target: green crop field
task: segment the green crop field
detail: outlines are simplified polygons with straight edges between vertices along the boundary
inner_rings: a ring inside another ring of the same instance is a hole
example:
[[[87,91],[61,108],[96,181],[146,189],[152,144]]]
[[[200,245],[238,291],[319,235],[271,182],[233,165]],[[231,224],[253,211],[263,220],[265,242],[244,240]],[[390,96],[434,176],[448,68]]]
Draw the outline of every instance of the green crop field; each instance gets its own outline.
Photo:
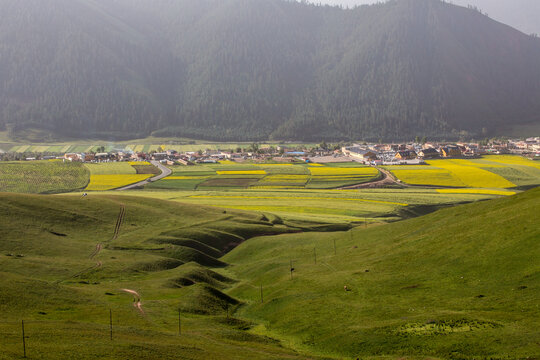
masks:
[[[76,163],[57,161],[33,161],[31,162],[0,162],[0,192],[35,193],[55,193],[70,192],[84,189],[87,185],[89,181],[89,171],[80,163]]]
[[[377,169],[358,165],[352,167],[348,164],[333,164],[329,166],[318,164],[310,166],[306,164],[264,164],[236,163],[227,161],[220,164],[215,164],[191,166],[175,166],[171,167],[173,174],[157,183],[149,185],[148,189],[169,189],[174,190],[181,189],[192,190],[196,189],[207,190],[240,189],[245,188],[260,189],[298,189],[302,188],[325,189],[330,189],[359,184],[379,179],[380,175]]]
[[[205,191],[200,188],[195,192],[188,189],[169,189],[159,190],[156,186],[170,180],[163,180],[152,184],[152,190],[142,190],[130,191],[129,195],[176,201],[187,204],[204,205],[233,209],[274,213],[285,218],[310,218],[322,221],[345,222],[366,222],[373,223],[386,222],[419,215],[435,210],[440,207],[449,206],[454,204],[489,199],[504,195],[511,195],[515,193],[510,191],[492,193],[480,191],[465,193],[441,193],[433,189],[374,189],[352,190],[319,190],[288,187],[284,189],[253,188],[249,189],[229,189]]]

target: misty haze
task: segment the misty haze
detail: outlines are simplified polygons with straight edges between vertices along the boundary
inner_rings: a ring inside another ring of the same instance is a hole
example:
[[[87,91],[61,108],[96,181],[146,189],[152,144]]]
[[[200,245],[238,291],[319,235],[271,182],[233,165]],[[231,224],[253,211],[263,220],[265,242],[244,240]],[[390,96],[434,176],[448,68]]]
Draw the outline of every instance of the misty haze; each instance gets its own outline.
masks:
[[[537,359],[540,353],[540,226],[540,0],[319,0],[0,0],[0,349],[0,359],[143,359],[242,360]]]

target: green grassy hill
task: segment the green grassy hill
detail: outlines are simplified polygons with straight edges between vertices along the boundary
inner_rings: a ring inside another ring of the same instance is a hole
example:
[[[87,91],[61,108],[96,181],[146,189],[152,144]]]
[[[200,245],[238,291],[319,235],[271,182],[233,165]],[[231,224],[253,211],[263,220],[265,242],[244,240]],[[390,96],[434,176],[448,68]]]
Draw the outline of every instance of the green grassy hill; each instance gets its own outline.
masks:
[[[350,229],[345,225],[285,219],[274,215],[201,206],[156,199],[104,194],[47,196],[0,193],[0,359],[14,359],[22,356],[21,320],[25,319],[26,341],[29,359],[116,359],[120,358],[203,359],[331,359],[380,358],[443,359],[534,358],[538,356],[540,251],[537,245],[540,234],[535,216],[540,209],[540,188],[519,195],[441,210],[430,215],[384,225]],[[110,340],[109,310],[113,317],[113,340]],[[182,335],[178,334],[178,313],[181,317]],[[291,280],[290,261],[295,269]]]
[[[467,359],[537,358],[540,353],[540,312],[538,300],[540,296],[540,232],[537,216],[540,210],[540,189],[535,189],[515,196],[445,209],[423,217],[371,228],[356,228],[352,232],[324,234],[297,234],[253,239],[226,255],[222,260],[235,265],[226,272],[230,276],[241,280],[228,294],[247,303],[238,311],[240,316],[262,323],[254,332],[281,338],[294,348],[313,351],[322,355],[344,358],[390,357],[412,356],[416,358]],[[260,301],[259,285],[264,288],[264,305]],[[292,281],[289,270],[291,259],[295,270]],[[338,254],[334,256],[334,240]]]
[[[86,197],[0,194],[0,311],[2,315],[0,326],[0,359],[20,358],[23,352],[20,337],[21,320],[25,319],[29,358],[60,359],[130,358],[193,359],[228,358],[234,359],[253,358],[265,359],[306,358],[280,346],[276,340],[247,333],[250,323],[225,317],[227,313],[242,302],[222,292],[235,281],[208,268],[226,266],[218,257],[252,236],[297,231],[308,224],[284,224],[277,218],[270,219],[263,215],[124,196],[90,195]],[[134,306],[138,301],[122,288],[139,292],[143,313]],[[109,340],[109,308],[113,314],[114,341]],[[182,317],[182,336],[178,336],[178,309]]]

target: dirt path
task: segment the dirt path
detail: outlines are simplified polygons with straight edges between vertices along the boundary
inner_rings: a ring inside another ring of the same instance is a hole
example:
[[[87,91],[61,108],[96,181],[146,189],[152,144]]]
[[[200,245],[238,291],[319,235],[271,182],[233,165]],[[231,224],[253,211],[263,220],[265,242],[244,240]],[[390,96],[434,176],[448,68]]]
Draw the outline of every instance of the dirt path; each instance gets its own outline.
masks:
[[[95,249],[92,253],[89,258],[92,259],[99,254],[102,249],[103,249],[103,245],[100,243],[98,244],[97,244]]]
[[[156,176],[137,183],[133,184],[120,188],[116,189],[116,190],[120,191],[132,189],[140,187],[159,180],[170,175],[173,172],[169,168],[161,164],[160,162],[156,161],[151,161],[152,165],[156,166],[157,168],[161,170],[161,174]]]
[[[115,228],[112,239],[113,240],[117,239],[119,232],[124,220],[125,214],[126,213],[125,206],[122,205],[120,212],[117,218],[117,222],[116,223]]]
[[[134,290],[130,289],[119,289],[122,291],[129,294],[133,295],[134,299],[133,300],[133,306],[142,314],[144,314],[144,311],[142,307],[141,298],[138,292]]]
[[[339,188],[341,190],[361,189],[364,188],[375,188],[387,186],[392,185],[396,185],[404,187],[408,185],[396,181],[388,170],[380,168],[376,168],[382,173],[382,178],[378,180],[366,183],[350,186]]]

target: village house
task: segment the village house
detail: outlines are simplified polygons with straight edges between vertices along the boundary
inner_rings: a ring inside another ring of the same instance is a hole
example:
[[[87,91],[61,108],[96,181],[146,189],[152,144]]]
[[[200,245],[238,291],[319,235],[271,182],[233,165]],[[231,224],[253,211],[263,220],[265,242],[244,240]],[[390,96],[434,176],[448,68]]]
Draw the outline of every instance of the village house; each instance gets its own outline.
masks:
[[[101,152],[103,153],[96,153],[95,156],[95,160],[98,162],[103,162],[112,160],[116,157],[113,154],[105,152]]]
[[[439,150],[443,157],[458,157],[462,155],[461,149],[459,147],[455,146],[448,146],[440,148],[442,149]]]
[[[427,149],[422,149],[418,154],[419,157],[423,159],[432,159],[440,157],[440,155],[438,151],[436,149],[432,148],[425,148]]]
[[[130,157],[132,160],[139,161],[143,161],[147,159],[147,154],[142,152],[138,152],[136,153],[132,153]]]
[[[347,156],[353,157],[360,160],[365,161],[369,161],[377,159],[377,153],[374,151],[360,148],[359,146],[354,146],[350,147],[343,147],[342,150],[343,154]]]
[[[84,155],[84,162],[91,162],[95,161],[95,155],[91,153],[89,153]]]
[[[66,153],[63,158],[64,160],[73,161],[82,161],[83,157],[83,155],[82,154],[74,153]]]
[[[417,154],[415,151],[411,150],[401,150],[403,151],[398,151],[395,156],[396,159],[405,160],[409,160],[417,158]]]
[[[162,152],[158,153],[155,153],[152,155],[152,159],[159,161],[167,159],[168,155],[166,152]]]

